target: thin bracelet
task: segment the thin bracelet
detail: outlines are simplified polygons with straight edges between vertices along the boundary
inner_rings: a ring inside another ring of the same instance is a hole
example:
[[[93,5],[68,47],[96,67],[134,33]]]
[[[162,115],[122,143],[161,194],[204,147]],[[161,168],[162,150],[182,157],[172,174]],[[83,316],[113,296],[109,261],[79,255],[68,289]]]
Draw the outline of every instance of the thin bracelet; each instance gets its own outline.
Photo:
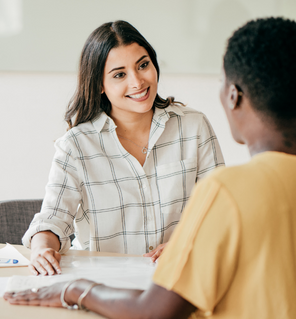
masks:
[[[87,308],[82,305],[82,303],[83,299],[85,298],[92,288],[98,285],[101,285],[98,283],[93,283],[89,285],[79,297],[77,301],[78,309],[80,310],[84,310]]]
[[[71,310],[77,310],[79,309],[77,304],[71,305],[67,304],[64,298],[65,297],[65,293],[67,289],[70,285],[76,281],[77,280],[73,280],[65,284],[63,288],[61,293],[60,300],[62,304],[63,307],[68,309]]]

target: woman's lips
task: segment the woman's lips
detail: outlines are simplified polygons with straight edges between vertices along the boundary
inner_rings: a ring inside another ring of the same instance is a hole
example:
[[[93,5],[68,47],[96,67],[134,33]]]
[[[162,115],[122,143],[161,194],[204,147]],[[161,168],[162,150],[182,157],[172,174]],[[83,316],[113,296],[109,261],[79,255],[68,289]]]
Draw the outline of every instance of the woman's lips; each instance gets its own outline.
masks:
[[[150,91],[150,87],[149,87],[145,89],[141,92],[136,94],[131,95],[127,95],[127,97],[128,97],[135,101],[142,101],[146,100],[149,96]]]

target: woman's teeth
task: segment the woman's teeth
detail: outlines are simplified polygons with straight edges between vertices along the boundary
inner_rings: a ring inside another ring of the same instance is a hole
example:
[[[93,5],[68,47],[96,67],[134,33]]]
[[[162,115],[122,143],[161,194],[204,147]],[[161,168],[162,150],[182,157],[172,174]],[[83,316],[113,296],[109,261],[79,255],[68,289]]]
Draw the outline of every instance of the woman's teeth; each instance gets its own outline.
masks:
[[[138,99],[145,96],[147,93],[148,89],[145,90],[145,91],[139,94],[129,95],[129,97],[136,99]]]

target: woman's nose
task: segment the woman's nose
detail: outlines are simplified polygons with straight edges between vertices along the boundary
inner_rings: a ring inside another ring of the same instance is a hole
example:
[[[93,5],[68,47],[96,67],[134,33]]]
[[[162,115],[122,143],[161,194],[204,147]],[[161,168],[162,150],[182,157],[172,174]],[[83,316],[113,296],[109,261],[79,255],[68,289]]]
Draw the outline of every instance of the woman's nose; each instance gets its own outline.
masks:
[[[130,76],[130,87],[133,88],[140,89],[142,86],[144,82],[144,81],[141,77],[137,72],[133,72]]]

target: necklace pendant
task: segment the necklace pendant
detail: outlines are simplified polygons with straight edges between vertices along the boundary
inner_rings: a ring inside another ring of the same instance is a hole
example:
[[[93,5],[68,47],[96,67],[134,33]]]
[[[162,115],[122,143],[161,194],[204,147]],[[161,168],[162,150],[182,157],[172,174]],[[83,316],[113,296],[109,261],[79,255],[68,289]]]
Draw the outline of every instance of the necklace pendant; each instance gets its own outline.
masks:
[[[143,147],[142,149],[142,153],[145,154],[147,154],[148,150],[146,147]]]

